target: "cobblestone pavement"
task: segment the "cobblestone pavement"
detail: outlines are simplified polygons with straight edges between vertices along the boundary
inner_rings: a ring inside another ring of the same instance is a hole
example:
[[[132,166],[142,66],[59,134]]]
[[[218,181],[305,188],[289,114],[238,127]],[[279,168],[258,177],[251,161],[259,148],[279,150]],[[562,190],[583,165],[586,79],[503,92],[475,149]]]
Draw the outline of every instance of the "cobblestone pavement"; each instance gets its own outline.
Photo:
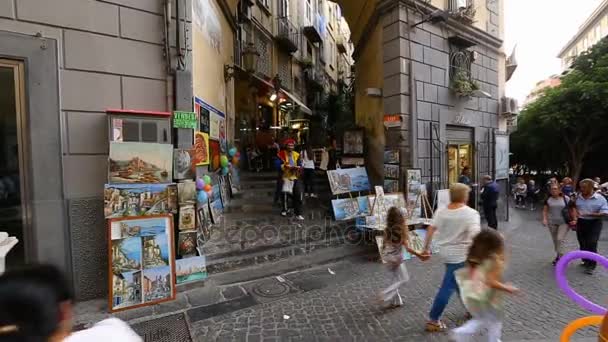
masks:
[[[427,262],[411,261],[407,263],[412,279],[400,289],[406,303],[405,307],[384,312],[374,302],[374,293],[389,282],[381,265],[376,261],[351,258],[334,264],[315,269],[284,275],[277,280],[273,278],[241,286],[256,300],[248,308],[213,317],[196,317],[195,312],[187,311],[191,332],[195,341],[447,341],[446,334],[426,334],[423,329],[428,310],[443,273],[443,266],[438,259]],[[572,320],[589,315],[561,293],[555,282],[551,262],[554,256],[549,235],[545,228],[539,224],[538,213],[516,211],[510,223],[498,228],[505,234],[510,248],[510,263],[506,278],[520,287],[525,292],[522,296],[508,298],[506,304],[506,317],[503,332],[503,341],[557,341],[562,328]],[[586,275],[573,263],[567,272],[573,288],[598,303],[608,303],[608,273],[601,269],[593,276]],[[455,327],[465,314],[462,307],[454,297],[444,316],[444,321],[451,327]],[[590,328],[578,333],[575,341],[597,341],[597,331]],[[575,233],[570,233],[568,239],[568,249],[576,249]],[[607,232],[600,243],[600,249],[604,254],[608,249]]]

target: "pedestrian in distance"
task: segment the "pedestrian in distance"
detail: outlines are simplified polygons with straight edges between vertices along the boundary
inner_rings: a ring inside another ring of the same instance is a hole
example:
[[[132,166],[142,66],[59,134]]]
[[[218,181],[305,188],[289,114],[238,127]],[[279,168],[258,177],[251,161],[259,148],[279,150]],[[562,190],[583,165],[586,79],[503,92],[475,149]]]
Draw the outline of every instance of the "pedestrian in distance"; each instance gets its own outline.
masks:
[[[464,267],[468,251],[474,238],[480,231],[480,217],[477,211],[467,206],[470,190],[466,184],[455,183],[450,186],[450,203],[446,208],[438,209],[434,216],[432,224],[428,227],[424,247],[423,260],[430,258],[430,247],[434,238],[439,249],[439,254],[445,265],[445,271],[443,279],[432,306],[426,326],[426,330],[430,332],[439,332],[446,331],[447,327],[440,319],[453,293],[458,290],[454,272]]]
[[[472,336],[483,329],[487,329],[487,342],[499,342],[501,338],[503,315],[503,294],[516,294],[520,290],[512,285],[503,282],[503,274],[505,266],[505,246],[503,237],[497,231],[490,229],[484,229],[474,239],[468,254],[465,268],[458,270],[455,276],[460,289],[461,298],[466,308],[472,314],[472,319],[452,331],[452,339],[456,342],[472,341]]]
[[[569,177],[565,177],[562,181],[561,187],[561,191],[564,196],[571,197],[574,193],[574,188],[572,179]]]
[[[318,198],[314,190],[315,164],[314,159],[314,155],[310,146],[311,145],[305,145],[302,150],[302,159],[304,188],[304,193],[305,197]]]
[[[21,269],[9,270],[0,277],[0,341],[7,342],[99,342],[117,341],[126,342],[144,342],[125,322],[115,318],[106,319],[87,329],[72,333],[74,310],[74,298],[64,274],[53,266],[45,265],[32,265]]]
[[[518,178],[517,183],[515,186],[514,193],[515,198],[516,208],[525,209],[525,204],[527,193],[527,186],[524,179],[522,178]]]
[[[549,229],[554,246],[556,256],[552,265],[556,265],[559,260],[565,253],[565,240],[568,233],[572,226],[576,226],[576,222],[574,219],[575,214],[573,211],[572,203],[569,197],[563,195],[557,185],[554,185],[551,189],[551,195],[545,202],[543,209],[543,224]]]
[[[481,192],[482,208],[483,206],[484,215],[488,224],[488,227],[496,229],[498,225],[496,213],[499,194],[499,188],[497,183],[493,180],[491,176],[487,175],[483,177],[484,185]]]
[[[284,144],[285,145],[285,149],[279,152],[278,156],[281,162],[282,178],[282,216],[287,216],[289,210],[288,205],[288,197],[291,196],[295,215],[297,220],[304,220],[302,213],[302,203],[303,199],[301,185],[299,178],[301,173],[301,161],[299,153],[294,151],[295,145],[295,141],[292,139],[287,139]]]
[[[536,210],[536,206],[540,192],[540,188],[537,186],[535,181],[533,180],[529,180],[527,188],[527,200],[530,205],[530,210],[532,211]]]
[[[408,233],[408,229],[405,218],[399,209],[395,207],[391,207],[388,212],[386,220],[386,226],[381,253],[383,262],[385,262],[388,270],[390,274],[391,284],[386,288],[380,292],[380,300],[384,308],[395,308],[403,305],[403,300],[399,293],[399,287],[408,281],[409,277],[405,263],[404,264],[402,249],[405,248],[408,252],[421,258],[425,257],[418,251],[413,250],[409,245]]]
[[[576,221],[577,227],[576,229],[580,250],[598,253],[598,242],[602,228],[602,218],[608,215],[608,202],[603,196],[594,191],[594,181],[590,179],[585,179],[580,182],[580,192],[576,198]],[[583,259],[583,265],[587,274],[593,274],[597,264],[594,260]]]
[[[461,183],[466,185],[471,186],[471,171],[469,167],[468,166],[464,166],[466,167],[463,167],[461,174],[458,179],[458,183]]]

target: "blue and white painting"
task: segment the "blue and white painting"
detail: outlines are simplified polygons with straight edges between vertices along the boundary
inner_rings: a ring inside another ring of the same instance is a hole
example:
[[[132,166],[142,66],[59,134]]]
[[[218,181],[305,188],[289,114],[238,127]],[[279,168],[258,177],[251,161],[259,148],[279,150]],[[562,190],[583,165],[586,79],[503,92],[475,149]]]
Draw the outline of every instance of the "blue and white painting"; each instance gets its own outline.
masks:
[[[143,268],[149,268],[161,266],[166,266],[170,265],[170,253],[169,240],[167,234],[160,234],[152,236],[146,236],[142,238],[143,244]]]
[[[166,233],[167,229],[169,226],[169,218],[165,217],[159,217],[155,218],[151,218],[127,220],[111,221],[111,240],[129,237],[144,236],[152,236]]]
[[[371,187],[369,181],[367,172],[364,167],[355,167],[355,168],[331,170],[327,172],[331,190],[334,195],[342,194],[352,192],[369,191]]]
[[[112,267],[114,275],[126,272],[137,271],[141,269],[142,261],[142,245],[141,238],[137,237],[130,238],[122,239],[112,241]]]
[[[357,217],[369,215],[370,214],[369,203],[367,196],[363,196],[355,198],[341,199],[332,200],[332,205],[334,213],[335,219],[338,221],[348,220],[353,219]]]

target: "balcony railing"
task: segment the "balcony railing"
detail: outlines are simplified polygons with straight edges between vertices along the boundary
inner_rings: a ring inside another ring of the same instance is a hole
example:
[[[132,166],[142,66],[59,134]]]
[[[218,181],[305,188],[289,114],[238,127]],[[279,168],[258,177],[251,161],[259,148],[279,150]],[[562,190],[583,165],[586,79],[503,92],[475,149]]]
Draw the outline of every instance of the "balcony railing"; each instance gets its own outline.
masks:
[[[319,14],[313,15],[311,20],[307,20],[303,28],[303,32],[306,37],[313,43],[320,43],[322,40],[322,24],[323,20]]]
[[[447,0],[447,5],[448,11],[452,17],[459,20],[464,22],[471,23],[474,21],[476,11],[474,5],[473,0]]]
[[[277,18],[277,33],[276,38],[278,43],[286,49],[290,53],[295,53],[298,49],[298,31],[291,21],[286,17]]]
[[[320,66],[316,65],[305,70],[305,78],[309,86],[312,90],[316,90],[318,91],[323,89],[325,82],[325,72]]]

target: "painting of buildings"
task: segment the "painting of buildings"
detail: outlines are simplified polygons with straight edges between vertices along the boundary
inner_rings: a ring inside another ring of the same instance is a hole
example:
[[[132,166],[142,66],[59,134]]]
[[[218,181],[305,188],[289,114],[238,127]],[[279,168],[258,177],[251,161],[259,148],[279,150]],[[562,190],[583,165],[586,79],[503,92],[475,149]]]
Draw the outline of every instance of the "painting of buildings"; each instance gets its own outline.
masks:
[[[131,307],[132,306],[142,304],[142,271],[137,271],[135,272],[128,272],[116,275],[116,274],[113,275],[112,292],[112,309],[114,310]]]
[[[165,233],[152,236],[146,236],[142,237],[143,241],[143,265],[144,269],[152,268],[160,266],[166,266],[170,265],[169,260],[169,242],[166,234]]]
[[[353,219],[357,217],[369,215],[370,214],[368,200],[367,196],[363,196],[356,198],[340,199],[332,200],[332,206],[334,213],[335,220],[339,221]]]
[[[129,237],[145,237],[154,236],[160,234],[165,234],[170,224],[168,220],[169,215],[164,217],[139,218],[137,219],[115,219],[110,221],[111,233],[111,240],[121,239]]]
[[[177,212],[177,189],[175,184],[106,184],[104,191],[104,214],[105,218],[111,218],[141,216],[157,215]]]
[[[173,148],[171,144],[148,143],[132,142],[110,142],[109,163],[109,183],[117,184],[124,183],[170,183],[173,179]]]
[[[145,303],[159,301],[173,297],[173,284],[171,272],[171,268],[168,266],[159,267],[143,270],[143,276],[142,285],[144,300]]]
[[[129,238],[112,241],[112,268],[114,274],[118,274],[133,271],[141,270],[142,252],[141,240],[138,236],[133,238]]]
[[[200,280],[206,279],[208,275],[206,268],[206,260],[205,256],[200,256],[198,257],[194,257],[182,259],[176,261],[176,276],[177,284],[180,284]]]
[[[366,169],[363,167],[355,167],[355,168],[331,170],[327,172],[331,190],[334,195],[342,194],[352,192],[366,191],[370,190],[370,185]]]

